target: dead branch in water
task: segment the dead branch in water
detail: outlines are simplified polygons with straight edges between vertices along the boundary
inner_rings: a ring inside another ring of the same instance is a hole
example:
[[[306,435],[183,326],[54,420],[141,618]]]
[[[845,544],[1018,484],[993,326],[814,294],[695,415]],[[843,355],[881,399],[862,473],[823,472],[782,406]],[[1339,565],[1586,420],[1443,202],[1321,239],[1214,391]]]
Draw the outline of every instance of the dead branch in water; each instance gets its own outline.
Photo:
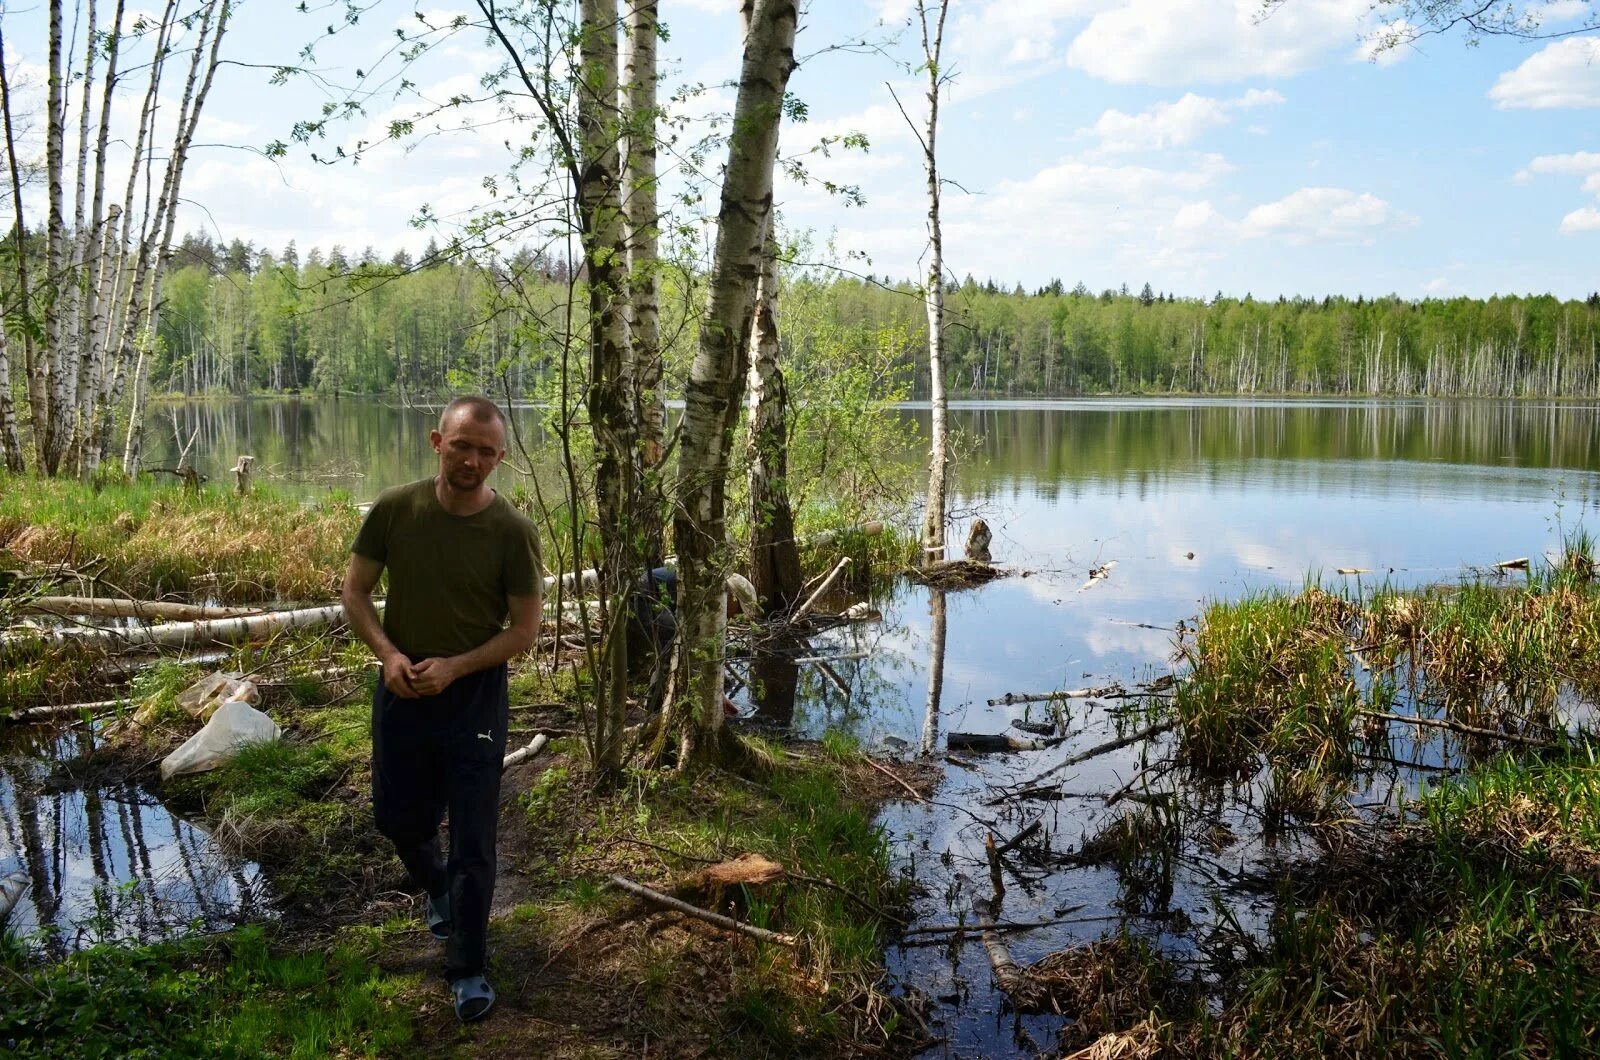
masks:
[[[1553,742],[1517,734],[1498,731],[1441,719],[1432,719],[1361,709],[1357,713],[1367,717],[1410,724],[1422,727],[1437,728],[1480,737],[1511,742],[1533,747],[1547,749],[1556,746]]]

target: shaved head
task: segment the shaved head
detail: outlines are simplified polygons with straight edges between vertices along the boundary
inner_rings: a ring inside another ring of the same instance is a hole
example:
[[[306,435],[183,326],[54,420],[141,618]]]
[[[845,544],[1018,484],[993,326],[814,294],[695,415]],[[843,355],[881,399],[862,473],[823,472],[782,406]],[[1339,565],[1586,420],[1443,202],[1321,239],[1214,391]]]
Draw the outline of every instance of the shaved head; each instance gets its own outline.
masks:
[[[473,422],[486,423],[492,420],[498,420],[503,432],[508,428],[506,417],[497,404],[487,397],[476,395],[456,397],[441,410],[438,427],[439,432],[445,431],[447,422],[455,415],[463,413],[467,414]]]

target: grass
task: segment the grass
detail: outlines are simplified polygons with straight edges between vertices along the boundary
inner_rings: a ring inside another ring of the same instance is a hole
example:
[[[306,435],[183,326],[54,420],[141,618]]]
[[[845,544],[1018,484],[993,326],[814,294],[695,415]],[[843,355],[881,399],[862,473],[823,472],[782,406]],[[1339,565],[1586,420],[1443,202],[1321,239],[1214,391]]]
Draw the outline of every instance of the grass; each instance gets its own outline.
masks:
[[[619,979],[638,982],[645,998],[638,1032],[670,1043],[689,1024],[731,1036],[744,1056],[799,1056],[833,1052],[849,1041],[886,1041],[896,1028],[893,1016],[878,1024],[865,1016],[881,975],[882,951],[891,923],[877,914],[902,902],[904,882],[890,871],[886,839],[872,821],[872,807],[853,791],[856,771],[867,772],[854,748],[839,740],[798,759],[770,747],[752,757],[774,762],[767,774],[754,779],[709,769],[693,776],[637,775],[630,786],[609,795],[592,794],[587,777],[563,768],[548,769],[524,797],[524,808],[542,845],[530,853],[530,868],[543,873],[541,907],[548,932],[558,936],[625,908],[631,900],[600,885],[613,871],[753,924],[802,937],[797,949],[749,943],[731,945],[737,957],[718,966],[710,981],[686,973],[707,957],[695,934],[646,937],[621,950]],[[781,863],[787,874],[773,883],[708,892],[682,889],[693,870],[751,851]],[[731,946],[725,938],[714,943],[719,952]]]
[[[373,967],[371,950],[356,937],[336,939],[332,945],[306,950],[276,945],[268,929],[253,925],[216,937],[149,946],[101,945],[46,966],[27,966],[13,953],[0,956],[0,1050],[17,1057],[246,1057],[268,1055],[299,1057],[395,1055],[411,1041],[410,1011],[399,997],[414,984],[410,978],[386,975]]]
[[[174,595],[232,603],[332,598],[361,516],[349,505],[306,506],[260,488],[244,498],[217,486],[192,494],[173,484],[111,479],[93,483],[0,474],[0,545],[24,561],[98,570],[115,587],[142,599]]]

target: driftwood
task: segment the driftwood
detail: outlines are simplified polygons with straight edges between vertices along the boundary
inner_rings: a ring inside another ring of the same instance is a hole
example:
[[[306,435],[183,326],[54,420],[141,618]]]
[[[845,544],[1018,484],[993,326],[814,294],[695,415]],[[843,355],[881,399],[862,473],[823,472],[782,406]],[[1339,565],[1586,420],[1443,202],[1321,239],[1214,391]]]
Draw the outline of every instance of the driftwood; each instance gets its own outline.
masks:
[[[265,608],[203,606],[178,602],[68,596],[44,596],[25,601],[19,609],[24,613],[39,613],[78,616],[196,621],[265,614]]]
[[[1493,568],[1497,570],[1524,570],[1528,569],[1530,562],[1528,557],[1521,557],[1494,563]]]
[[[835,584],[852,561],[850,557],[843,557],[830,573],[806,601],[802,603],[790,618],[790,622],[797,622],[807,614],[815,605]]]
[[[1042,820],[1035,820],[1009,840],[998,845],[995,850],[997,856],[1006,854],[1040,831],[1042,827]]]
[[[535,736],[527,746],[506,755],[503,761],[502,772],[533,758],[539,754],[549,742],[549,737],[542,733]]]
[[[344,606],[336,604],[321,607],[270,612],[258,615],[193,622],[175,622],[140,628],[118,629],[98,628],[74,628],[17,632],[0,635],[0,647],[31,643],[46,645],[76,645],[87,648],[116,649],[135,645],[164,647],[181,649],[203,644],[234,643],[293,629],[302,629],[342,623],[345,619]],[[384,603],[375,601],[375,607],[381,610]]]
[[[1077,591],[1080,593],[1093,587],[1100,582],[1108,578],[1110,573],[1117,565],[1117,561],[1112,560],[1099,567],[1091,568],[1088,579]]]
[[[1368,710],[1358,710],[1362,716],[1426,727],[1436,728],[1480,737],[1516,743],[1539,748],[1549,748],[1555,746],[1551,741],[1469,725],[1442,719],[1432,719]]]
[[[724,929],[746,935],[760,941],[793,947],[799,943],[795,936],[776,932],[736,921],[728,917],[700,908],[627,879],[619,875],[612,875],[609,880],[612,885],[648,902],[683,914]]]
[[[1337,568],[1336,573],[1340,575],[1357,575],[1361,574],[1372,573],[1371,569],[1359,568]]]
[[[947,750],[953,751],[962,750],[978,753],[992,753],[1040,750],[1054,746],[1062,742],[1065,737],[1047,737],[1025,738],[1006,733],[994,734],[952,732],[947,735]]]
[[[986,701],[991,706],[1001,706],[1031,703],[1046,703],[1064,700],[1091,698],[1119,698],[1126,695],[1125,690],[1118,684],[1098,688],[1088,688],[1042,693],[1007,693],[1003,696]]]
[[[19,870],[0,878],[0,923],[4,923],[30,885],[30,878],[26,872]]]
[[[131,702],[125,698],[112,700],[30,708],[15,712],[9,715],[7,720],[19,723],[44,721],[59,717],[70,716],[75,717],[86,713],[93,714],[118,708]]]

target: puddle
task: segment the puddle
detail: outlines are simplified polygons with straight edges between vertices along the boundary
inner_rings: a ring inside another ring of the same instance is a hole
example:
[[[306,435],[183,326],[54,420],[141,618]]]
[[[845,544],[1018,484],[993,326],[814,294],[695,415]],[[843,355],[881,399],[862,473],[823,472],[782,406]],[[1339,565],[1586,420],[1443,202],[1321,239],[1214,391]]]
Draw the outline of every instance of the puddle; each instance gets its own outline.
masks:
[[[55,955],[107,940],[153,941],[198,931],[213,931],[272,916],[269,891],[260,867],[220,851],[203,831],[169,811],[154,793],[135,784],[79,785],[59,764],[92,753],[94,737],[89,731],[15,725],[0,733],[0,877],[19,869],[28,873],[32,884],[10,916],[7,928],[32,945]]]

